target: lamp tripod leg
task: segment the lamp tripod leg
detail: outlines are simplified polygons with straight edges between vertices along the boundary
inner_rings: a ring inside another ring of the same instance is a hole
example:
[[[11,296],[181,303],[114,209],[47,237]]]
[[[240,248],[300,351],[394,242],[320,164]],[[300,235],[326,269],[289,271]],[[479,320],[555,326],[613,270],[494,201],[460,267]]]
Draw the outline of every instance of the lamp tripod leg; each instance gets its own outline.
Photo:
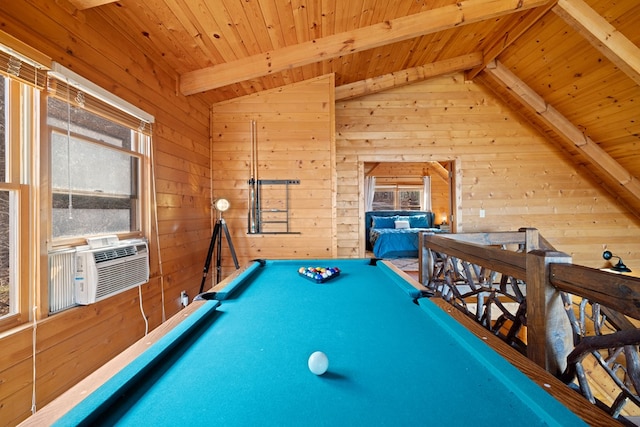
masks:
[[[203,270],[203,276],[200,287],[199,293],[203,292],[206,280],[210,266],[213,252],[216,241],[219,240],[220,232],[220,224],[221,223],[217,222],[214,227],[209,247],[208,252]]]
[[[220,219],[222,228],[224,231],[227,241],[234,263],[235,268],[239,270],[239,264],[233,244],[231,238],[228,228],[224,219]]]

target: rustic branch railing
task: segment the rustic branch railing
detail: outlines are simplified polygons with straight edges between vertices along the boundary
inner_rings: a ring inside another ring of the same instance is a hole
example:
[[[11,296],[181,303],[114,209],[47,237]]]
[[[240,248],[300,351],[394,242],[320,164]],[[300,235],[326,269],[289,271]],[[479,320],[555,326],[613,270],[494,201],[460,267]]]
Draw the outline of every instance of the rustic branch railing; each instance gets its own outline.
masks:
[[[626,412],[636,415],[640,414],[640,400],[638,396],[640,385],[640,357],[638,351],[640,332],[634,320],[640,318],[640,279],[572,264],[571,257],[554,249],[533,229],[523,229],[517,232],[483,233],[436,235],[425,233],[421,234],[420,267],[420,281],[454,306],[474,318],[485,327],[525,354],[533,361],[580,390],[585,397],[617,418],[628,401],[637,405],[636,411]],[[593,365],[597,365],[606,373],[617,390],[610,393],[610,402],[595,397],[584,364],[587,359]]]

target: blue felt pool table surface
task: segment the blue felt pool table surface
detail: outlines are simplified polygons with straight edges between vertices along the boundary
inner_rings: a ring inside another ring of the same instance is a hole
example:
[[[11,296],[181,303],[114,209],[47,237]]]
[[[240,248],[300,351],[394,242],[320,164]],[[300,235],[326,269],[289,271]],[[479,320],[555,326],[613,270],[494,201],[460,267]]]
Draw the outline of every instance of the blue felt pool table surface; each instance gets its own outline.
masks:
[[[168,425],[351,425],[474,425],[481,426],[584,425],[583,421],[421,294],[384,262],[372,266],[369,259],[327,260],[258,261],[238,274],[214,300],[194,303],[202,306],[58,421],[58,425]],[[339,267],[341,275],[320,284],[297,274],[300,266]],[[307,367],[308,355],[318,350],[328,354],[330,369],[322,376],[313,375]]]

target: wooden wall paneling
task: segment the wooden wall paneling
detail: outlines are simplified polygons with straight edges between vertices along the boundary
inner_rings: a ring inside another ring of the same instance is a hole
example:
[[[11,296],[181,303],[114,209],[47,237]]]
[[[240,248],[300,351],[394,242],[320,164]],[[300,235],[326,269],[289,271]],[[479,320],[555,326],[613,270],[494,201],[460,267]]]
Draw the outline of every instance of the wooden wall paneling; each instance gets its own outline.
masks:
[[[2,402],[2,418],[7,425],[14,424],[23,417],[26,410],[24,399],[31,399],[32,391],[32,378],[33,366],[31,361],[32,351],[31,344],[33,340],[33,329],[27,325],[10,335],[6,335],[0,338],[0,346],[3,350],[0,354],[0,390],[0,402]]]
[[[158,275],[161,260],[166,280],[155,277],[142,287],[145,312],[151,329],[181,309],[177,298],[185,286],[195,295],[204,262],[198,255],[203,254],[208,246],[210,233],[209,106],[198,97],[187,98],[176,94],[176,77],[158,57],[145,56],[138,45],[117,32],[96,31],[107,26],[97,8],[73,14],[73,8],[64,2],[29,1],[4,3],[0,24],[6,32],[124,99],[154,115],[157,122],[153,125],[154,171],[157,194],[155,200],[159,235],[149,235],[151,271]],[[43,320],[37,330],[36,364],[38,408],[133,342],[145,332],[138,302],[138,290],[134,289],[93,306],[77,307]],[[2,338],[2,348],[24,356],[2,359],[0,375],[8,380],[2,384],[2,390],[13,390],[10,401],[2,399],[0,407],[0,425],[14,425],[31,412],[31,383],[32,369],[25,373],[25,365],[32,366],[32,334],[30,329],[24,333],[11,334]]]
[[[455,160],[454,180],[459,194],[457,225],[464,225],[464,231],[504,231],[533,226],[557,248],[573,256],[574,262],[593,267],[602,267],[602,245],[622,249],[624,262],[640,264],[640,255],[637,248],[631,248],[640,236],[640,230],[629,215],[603,190],[597,186],[568,160],[564,153],[504,105],[502,101],[481,86],[464,80],[459,74],[433,78],[425,82],[347,101],[339,101],[336,106],[337,158],[358,159],[352,163],[339,163],[338,180],[343,173],[357,173],[359,161],[384,162],[422,160]],[[359,247],[350,247],[355,240],[338,235],[339,252],[345,254],[361,251]],[[343,187],[346,194],[338,193],[338,205],[356,192]],[[567,236],[567,230],[578,230],[584,238]],[[417,124],[410,131],[405,124]],[[485,210],[485,218],[480,217],[480,209]]]
[[[232,208],[224,214],[239,261],[244,264],[255,257],[279,258],[332,257],[334,252],[336,221],[334,210],[335,178],[335,152],[332,133],[333,109],[332,94],[334,85],[333,76],[329,75],[281,88],[212,105],[212,174],[214,198],[224,197],[230,200]],[[278,180],[289,179],[300,180],[300,185],[290,185],[290,231],[301,234],[248,234],[248,207],[250,168],[250,120],[255,120],[257,125],[257,146],[258,180]],[[232,260],[225,243],[223,243],[222,265],[226,275],[233,267]]]

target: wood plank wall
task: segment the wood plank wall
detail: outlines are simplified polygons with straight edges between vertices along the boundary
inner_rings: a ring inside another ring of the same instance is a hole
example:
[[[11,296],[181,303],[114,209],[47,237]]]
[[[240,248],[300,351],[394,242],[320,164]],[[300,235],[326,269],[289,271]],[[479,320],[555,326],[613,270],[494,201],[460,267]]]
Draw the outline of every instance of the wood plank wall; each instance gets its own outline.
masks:
[[[454,74],[336,104],[336,142],[338,183],[337,210],[340,219],[338,229],[338,256],[354,256],[363,253],[364,230],[361,226],[364,208],[360,195],[364,162],[405,162],[454,161],[461,172],[461,182],[457,182],[457,191],[461,192],[457,215],[458,232],[516,230],[521,227],[536,227],[556,248],[573,256],[574,262],[591,267],[605,266],[601,256],[604,244],[633,268],[640,272],[640,225],[603,190],[568,162],[560,151],[482,86],[464,81],[462,74]],[[480,217],[480,209],[485,210],[485,218]]]
[[[212,169],[214,198],[227,198],[232,206],[224,215],[240,265],[254,258],[335,258],[336,238],[335,214],[332,208],[335,202],[334,81],[332,74],[307,81],[213,105],[212,110]],[[251,138],[250,123],[253,119],[256,123],[257,157],[258,180],[300,180],[299,184],[289,186],[290,231],[298,234],[248,234],[249,180],[251,176]],[[228,274],[233,267],[226,240],[223,238],[223,275]]]
[[[51,57],[56,61],[155,116],[153,135],[158,234],[154,232],[149,236],[152,276],[150,283],[142,287],[143,306],[151,329],[162,322],[162,286],[164,286],[164,306],[166,319],[180,310],[180,291],[186,289],[192,297],[199,288],[204,258],[211,234],[210,205],[210,179],[209,106],[195,97],[186,97],[176,94],[177,76],[165,71],[167,67],[146,56],[135,40],[128,40],[120,34],[95,30],[107,27],[96,9],[76,12],[67,1],[32,0],[2,2],[0,13],[0,28]],[[36,328],[36,403],[39,408],[145,334],[145,327],[139,305],[138,290],[134,289],[94,305],[75,308],[41,321]],[[33,347],[33,328],[27,328],[0,336],[0,426],[13,425],[30,414],[32,405]],[[46,275],[46,264],[41,269]],[[160,277],[161,267],[165,277]]]

